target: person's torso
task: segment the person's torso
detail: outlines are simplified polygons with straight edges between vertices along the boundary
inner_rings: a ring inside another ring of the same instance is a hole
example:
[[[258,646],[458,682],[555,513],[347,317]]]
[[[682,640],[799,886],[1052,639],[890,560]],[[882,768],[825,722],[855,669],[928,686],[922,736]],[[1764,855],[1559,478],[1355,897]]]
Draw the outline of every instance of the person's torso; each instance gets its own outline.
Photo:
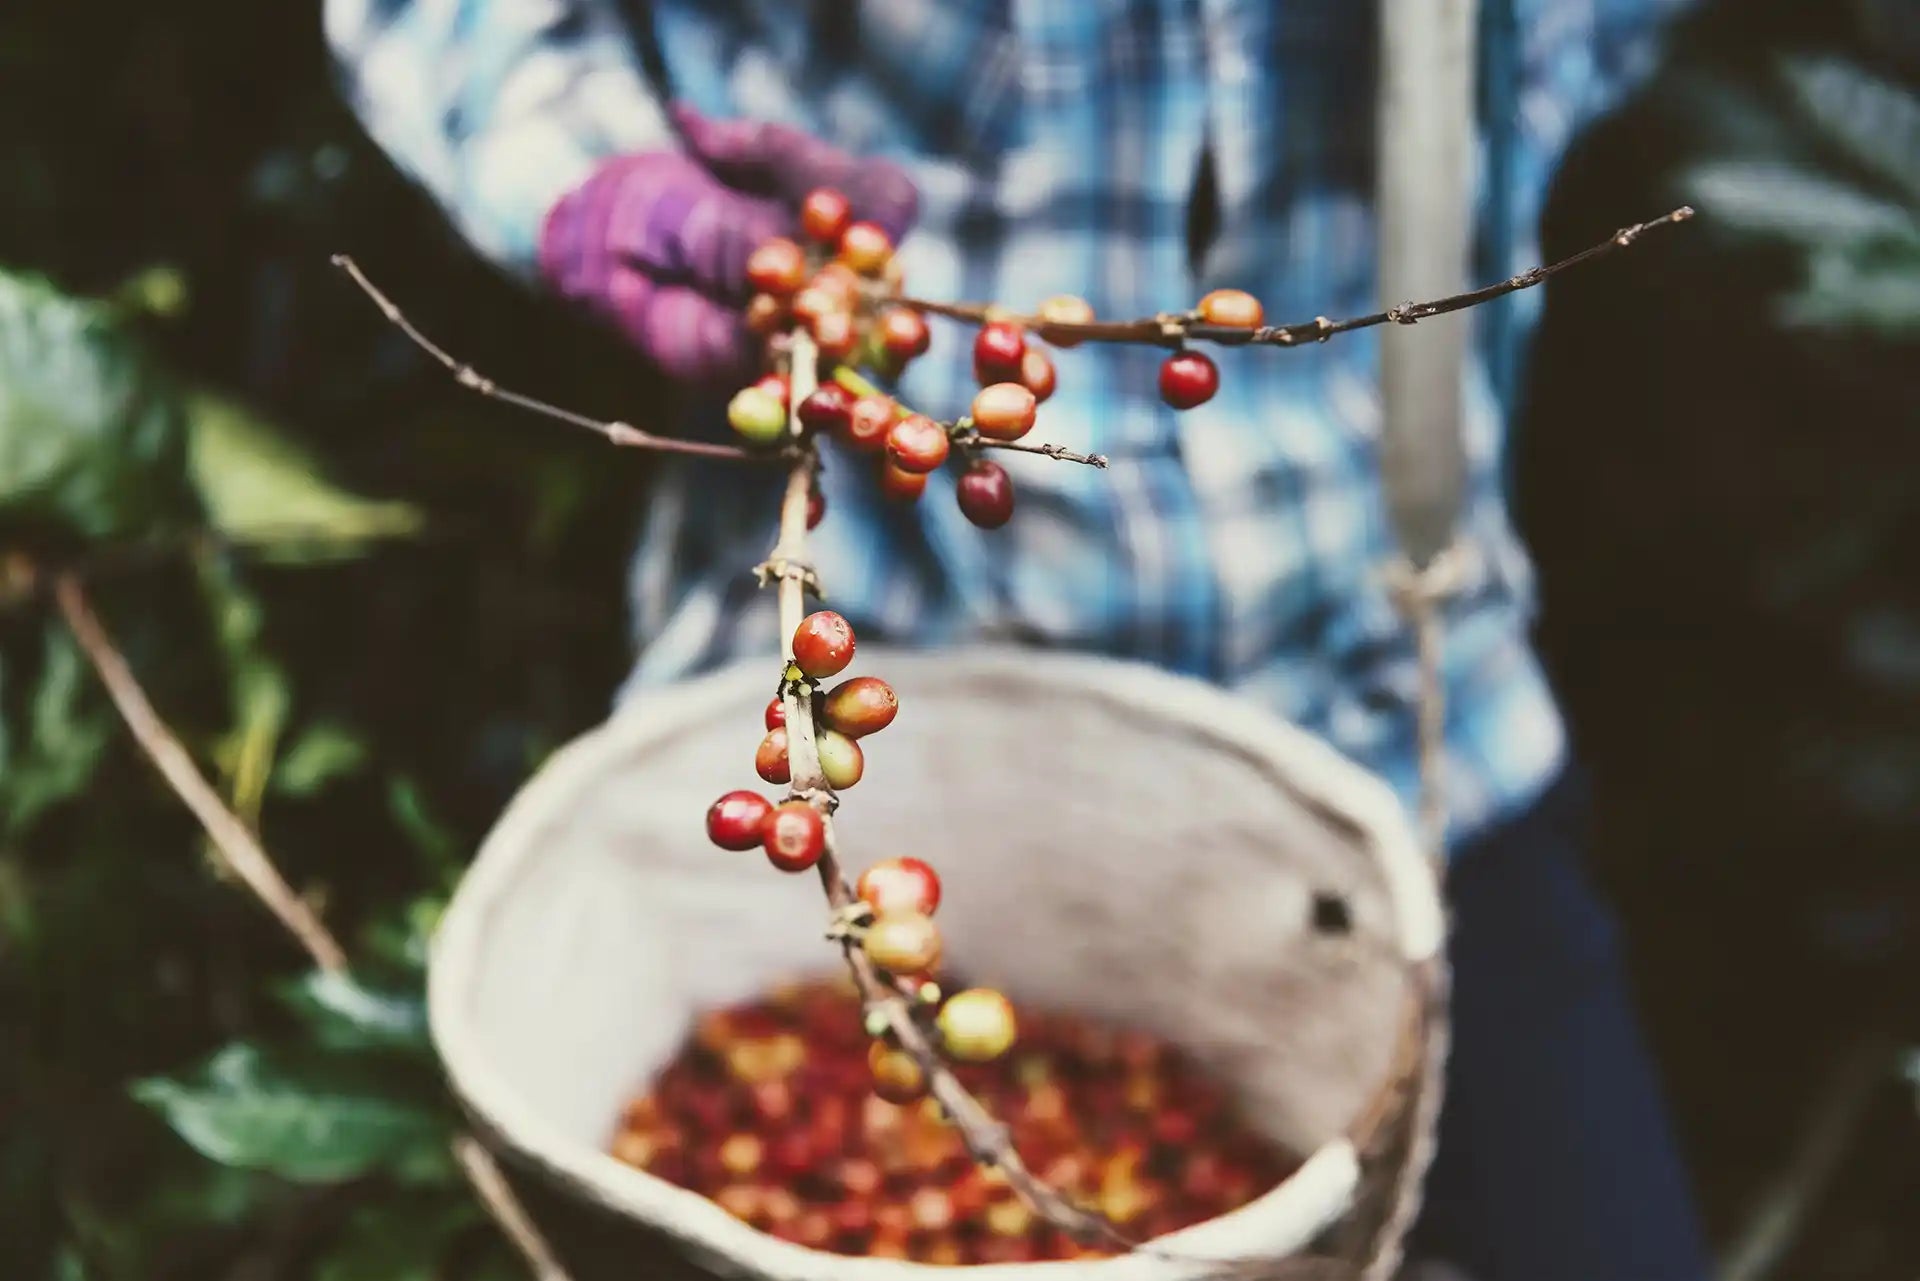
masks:
[[[1374,4],[1229,0],[896,0],[862,5],[671,1],[652,6],[672,92],[706,113],[791,120],[859,152],[889,155],[909,165],[923,193],[922,218],[901,249],[909,293],[1030,308],[1053,293],[1081,294],[1105,317],[1130,318],[1186,307],[1212,287],[1243,287],[1262,299],[1271,322],[1374,310]],[[1176,414],[1157,399],[1158,348],[1088,345],[1052,353],[1060,376],[1032,437],[1110,456],[1107,470],[1014,456],[1016,515],[1003,530],[979,532],[959,515],[944,477],[911,509],[881,499],[863,463],[835,454],[824,478],[832,517],[815,532],[814,555],[836,606],[869,631],[932,642],[988,633],[1149,661],[1239,688],[1391,775],[1410,767],[1415,676],[1409,635],[1383,584],[1395,552],[1378,479],[1377,341],[1363,332],[1309,349],[1215,350],[1222,390],[1206,406]],[[1457,606],[1448,664],[1463,717],[1477,698],[1521,724],[1516,751],[1556,761],[1559,727],[1526,647],[1527,571],[1498,499],[1499,416],[1483,362],[1476,357],[1466,388],[1471,490],[1463,521],[1480,569]],[[656,515],[641,579],[642,680],[668,678],[753,649],[769,637],[749,585],[723,579],[730,562],[771,535],[746,501],[670,501]],[[899,384],[904,401],[937,417],[956,417],[973,393],[969,328],[936,319],[933,350]],[[1216,195],[1210,233],[1195,245],[1192,198],[1204,163]]]

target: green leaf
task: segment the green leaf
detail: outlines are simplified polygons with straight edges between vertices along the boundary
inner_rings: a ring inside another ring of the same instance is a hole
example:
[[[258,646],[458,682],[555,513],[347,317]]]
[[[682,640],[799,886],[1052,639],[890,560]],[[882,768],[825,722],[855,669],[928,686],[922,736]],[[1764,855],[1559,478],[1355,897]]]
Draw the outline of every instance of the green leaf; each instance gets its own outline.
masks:
[[[1778,313],[1785,324],[1803,328],[1871,331],[1887,337],[1908,338],[1920,333],[1920,246],[1902,264],[1895,255],[1858,256],[1837,250],[1815,254],[1806,286],[1778,301]]]
[[[372,922],[366,933],[365,943],[368,951],[374,959],[408,976],[423,976],[428,957],[431,938],[446,907],[446,900],[436,895],[426,895],[405,903],[395,915],[384,915]]]
[[[186,474],[186,429],[177,389],[118,322],[113,306],[67,297],[40,279],[0,273],[0,518],[88,539],[143,535],[194,520],[196,505]]]
[[[43,663],[27,709],[25,742],[16,743],[0,731],[0,834],[17,835],[50,806],[80,793],[90,780],[112,734],[112,724],[103,707],[88,699],[92,675],[74,642],[63,628],[50,625],[45,634]]]
[[[440,1111],[382,1089],[378,1073],[339,1058],[314,1059],[298,1064],[270,1060],[252,1044],[234,1043],[219,1051],[192,1079],[151,1078],[132,1085],[132,1096],[156,1110],[192,1148],[220,1164],[270,1172],[295,1182],[328,1184],[384,1171],[410,1183],[440,1180],[450,1176],[451,1119]]]
[[[292,690],[284,669],[268,655],[261,641],[265,618],[263,606],[225,557],[203,556],[194,563],[226,665],[235,724],[216,747],[215,756],[230,791],[233,809],[251,825],[257,825],[280,737],[291,706]]]
[[[431,1052],[423,993],[374,988],[345,973],[315,970],[282,987],[282,998],[300,1014],[320,1045],[339,1050],[384,1049]]]
[[[1914,162],[1920,143],[1920,97],[1907,85],[1875,75],[1860,64],[1829,56],[1799,56],[1781,60],[1778,73],[1788,90],[1787,99],[1821,138],[1882,180],[1906,193],[1910,200],[1920,200],[1920,169]]]
[[[253,1170],[196,1161],[191,1171],[170,1171],[141,1210],[155,1228],[177,1230],[186,1226],[238,1226],[268,1210],[286,1204],[290,1185]]]
[[[247,544],[265,558],[286,563],[306,563],[355,555],[373,541],[413,535],[421,525],[420,512],[405,503],[372,501],[343,491],[322,478],[316,462],[270,425],[228,401],[202,392],[189,400],[190,474],[214,527],[233,540]]]
[[[121,1277],[144,1275],[168,1245],[260,1223],[285,1208],[299,1192],[294,1186],[264,1173],[207,1163],[181,1150],[176,1159],[145,1167],[149,1182],[130,1199],[116,1198],[98,1204],[75,1197],[63,1197],[62,1208],[71,1229],[106,1276]]]
[[[319,722],[308,727],[282,755],[273,775],[273,788],[287,796],[310,797],[335,779],[357,772],[369,758],[363,739],[346,727],[335,722]]]
[[[455,835],[432,815],[420,788],[412,779],[397,775],[389,782],[389,802],[392,815],[415,846],[436,870],[447,875],[458,874],[457,842]]]
[[[166,319],[176,318],[185,312],[188,304],[189,287],[184,272],[172,266],[157,265],[144,269],[124,282],[116,291],[111,301],[123,311]]]
[[[356,1207],[341,1225],[314,1270],[311,1281],[436,1281],[443,1276],[448,1254],[459,1236],[481,1223],[481,1213],[465,1190],[450,1190],[447,1195],[430,1199],[418,1195],[369,1201]]]
[[[1682,174],[1682,186],[1693,194],[1701,209],[1716,222],[1755,234],[1774,236],[1812,247],[1844,242],[1920,241],[1920,223],[1909,209],[1885,197],[1864,190],[1836,176],[1778,159],[1748,160],[1725,159],[1703,162]]]

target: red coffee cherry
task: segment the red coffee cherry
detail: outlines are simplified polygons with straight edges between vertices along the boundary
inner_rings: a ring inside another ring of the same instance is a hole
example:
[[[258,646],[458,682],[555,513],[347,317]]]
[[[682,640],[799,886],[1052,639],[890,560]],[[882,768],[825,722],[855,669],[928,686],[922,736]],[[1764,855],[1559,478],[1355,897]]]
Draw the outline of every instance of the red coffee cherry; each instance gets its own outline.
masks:
[[[832,1241],[836,1230],[832,1217],[822,1209],[807,1209],[796,1218],[784,1238],[805,1248],[817,1250],[825,1249]],[[769,1161],[769,1168],[790,1178],[802,1177],[810,1168],[810,1152],[797,1158],[773,1159]]]
[[[748,280],[756,290],[779,297],[791,295],[805,283],[807,276],[805,253],[796,242],[783,237],[768,240],[754,249],[747,260],[746,273]]]
[[[960,510],[970,522],[981,528],[994,529],[1005,525],[1012,516],[1014,505],[1014,491],[1009,474],[1000,465],[984,459],[978,459],[971,463],[956,483],[955,494]]]
[[[815,1154],[811,1138],[805,1130],[787,1129],[777,1133],[769,1145],[766,1156],[772,1173],[789,1180],[796,1180],[811,1174],[815,1161]],[[831,1236],[831,1223],[822,1218],[827,1227],[822,1236],[823,1241]]]
[[[741,852],[761,845],[764,827],[773,807],[765,798],[751,791],[737,790],[724,795],[714,802],[706,815],[706,829],[711,841],[724,849]]]
[[[1219,374],[1216,364],[1205,354],[1194,351],[1179,351],[1168,357],[1160,368],[1159,389],[1164,402],[1176,409],[1191,409],[1211,399],[1219,388]]]
[[[1057,374],[1051,358],[1043,351],[1037,348],[1029,348],[1022,361],[1020,382],[1035,396],[1037,402],[1044,402],[1051,397],[1057,387]]]
[[[910,976],[930,973],[938,964],[943,950],[939,930],[930,917],[921,912],[893,912],[879,915],[868,928],[862,946],[872,963],[898,976]]]
[[[888,354],[903,362],[924,354],[930,346],[930,331],[925,319],[916,311],[907,307],[892,307],[880,316],[879,329],[881,345]]]
[[[895,1104],[906,1104],[915,1101],[926,1091],[926,1079],[916,1060],[904,1050],[876,1040],[869,1049],[868,1061],[873,1080],[873,1092],[882,1099]]]
[[[1209,323],[1228,327],[1252,329],[1260,326],[1264,317],[1264,310],[1260,301],[1251,294],[1239,289],[1216,289],[1203,297],[1196,308],[1201,319]]]
[[[1087,324],[1094,321],[1095,315],[1093,308],[1085,299],[1070,295],[1058,295],[1045,300],[1038,310],[1039,319],[1056,324]],[[1048,334],[1047,340],[1062,348],[1070,348],[1078,345],[1081,339]]]
[[[803,801],[789,801],[773,808],[764,827],[763,847],[770,862],[778,869],[789,872],[804,871],[818,862],[824,850],[824,825],[820,815],[813,806]]]
[[[1037,399],[1031,390],[1017,382],[1003,382],[990,385],[977,392],[971,404],[970,413],[975,429],[983,436],[999,440],[1015,440],[1025,435],[1034,425]]]
[[[942,1234],[952,1227],[955,1217],[954,1205],[948,1192],[938,1187],[921,1187],[912,1193],[908,1201],[908,1209],[916,1231],[925,1234]],[[942,1240],[937,1239],[929,1249],[927,1257],[929,1264],[951,1266],[960,1262],[956,1243]],[[935,1246],[946,1245],[953,1251],[936,1253]]]
[[[748,1183],[729,1183],[715,1190],[712,1199],[718,1206],[734,1217],[750,1223],[758,1216],[763,1199],[764,1185]],[[715,1169],[719,1168],[716,1158]]]
[[[910,414],[892,425],[886,438],[887,459],[895,466],[906,471],[925,473],[934,471],[944,463],[949,455],[950,446],[946,430],[931,419],[921,414]]]
[[[770,730],[764,737],[756,750],[755,763],[756,771],[763,780],[770,783],[786,783],[790,781],[790,767],[787,732],[784,725]]]
[[[838,242],[851,221],[851,208],[847,197],[838,191],[828,188],[816,188],[808,193],[803,200],[800,211],[800,222],[803,232],[811,239],[819,243],[831,245]]]
[[[825,287],[817,278],[793,295],[790,306],[793,318],[810,326],[822,316],[852,311],[850,300],[832,289]]]
[[[921,497],[927,485],[928,473],[905,471],[889,462],[884,462],[880,474],[880,486],[884,496],[897,501],[915,501]]]
[[[843,432],[843,439],[853,448],[861,452],[877,452],[883,448],[889,431],[897,418],[896,405],[891,398],[881,395],[869,395],[856,398],[850,407],[848,420]]]
[[[821,678],[837,675],[851,662],[856,646],[854,631],[846,619],[837,613],[823,610],[810,614],[798,625],[792,639],[794,661],[807,676]]]
[[[821,358],[831,361],[843,360],[852,353],[857,343],[858,335],[853,316],[850,311],[836,310],[817,315],[808,325]]]
[[[843,430],[847,424],[855,399],[854,394],[837,382],[829,381],[821,384],[800,403],[798,417],[804,429],[811,432],[833,432]]]
[[[840,238],[839,259],[863,276],[876,276],[883,272],[892,258],[894,246],[884,230],[876,224],[862,221],[848,225]]]
[[[870,675],[848,679],[827,693],[821,708],[823,722],[831,729],[854,739],[879,731],[892,722],[898,710],[897,696],[885,681]]]
[[[976,379],[983,385],[1002,382],[1016,382],[1020,380],[1021,365],[1026,349],[1024,333],[1018,325],[1003,320],[984,324],[976,334],[973,351],[973,363]]]
[[[884,860],[867,868],[856,881],[856,895],[880,914],[910,912],[932,917],[938,906],[941,898],[941,882],[933,868],[922,860],[910,857],[898,857]]]
[[[862,284],[860,275],[842,261],[832,261],[823,265],[810,282],[814,286],[840,299],[844,309],[855,310],[860,297]]]
[[[750,332],[759,336],[768,336],[787,327],[790,316],[788,305],[784,299],[767,293],[756,293],[749,301],[745,310],[745,323]]]
[[[764,1158],[765,1148],[759,1136],[743,1131],[729,1135],[718,1147],[718,1158],[723,1169],[735,1179],[744,1179],[757,1172]]]
[[[824,517],[827,509],[827,500],[821,491],[814,489],[809,495],[806,522],[808,530],[816,528]]]

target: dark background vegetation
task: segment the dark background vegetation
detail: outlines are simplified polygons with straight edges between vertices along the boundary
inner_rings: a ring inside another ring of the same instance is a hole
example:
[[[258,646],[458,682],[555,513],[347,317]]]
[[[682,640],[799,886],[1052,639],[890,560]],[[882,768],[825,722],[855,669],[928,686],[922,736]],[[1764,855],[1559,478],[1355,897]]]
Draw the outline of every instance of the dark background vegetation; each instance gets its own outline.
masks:
[[[168,6],[44,2],[0,5],[0,269],[43,275],[75,296],[184,295],[171,316],[126,308],[101,322],[103,362],[133,364],[125,339],[149,353],[156,400],[208,386],[239,398],[355,494],[418,505],[422,534],[294,564],[244,547],[184,555],[180,538],[211,521],[171,457],[157,461],[91,514],[0,508],[0,548],[95,567],[88,587],[161,711],[210,759],[239,727],[278,720],[262,835],[296,885],[320,887],[335,928],[387,962],[394,993],[416,994],[418,933],[455,868],[542,754],[601,719],[626,662],[622,581],[645,479],[644,461],[608,466],[603,445],[496,411],[422,364],[327,262],[348,250],[449,343],[502,378],[561,393],[570,404],[649,423],[664,394],[616,344],[475,262],[370,144],[331,92],[313,5],[200,0]],[[294,1046],[294,1059],[252,1099],[271,1108],[309,1091],[330,1102],[349,1150],[360,1075],[388,1091],[416,1072],[416,1096],[435,1112],[430,1061],[404,1007],[390,1059],[305,1053],[326,1026],[276,991],[304,960],[247,894],[214,879],[193,822],[126,737],[89,673],[76,666],[43,595],[0,610],[0,1277],[235,1277],[420,1278],[502,1265],[479,1215],[449,1169],[400,1170],[405,1154],[346,1151],[344,1182],[264,1153],[271,1175],[224,1170],[193,1152],[127,1090],[129,1081],[187,1069],[227,1041]],[[46,430],[31,413],[0,421],[0,432]],[[24,339],[7,374],[39,363]]]
[[[479,266],[369,144],[330,90],[312,5],[189,0],[165,6],[17,1],[0,10],[0,374],[40,399],[0,403],[0,433],[61,442],[102,435],[61,502],[0,486],[0,1088],[0,1277],[424,1278],[513,1274],[442,1155],[451,1125],[418,1021],[419,939],[467,852],[542,754],[599,719],[625,666],[622,578],[645,482],[645,465],[466,397],[403,345],[326,263],[347,249],[446,344],[504,381],[636,423],[669,419],[667,396],[614,342]],[[1556,251],[1683,198],[1703,206],[1701,224],[1554,287],[1515,462],[1523,521],[1542,558],[1547,645],[1603,806],[1602,870],[1624,909],[1652,1022],[1718,1238],[1740,1231],[1838,1065],[1861,1057],[1860,1127],[1777,1276],[1879,1279],[1919,1270],[1920,1125],[1891,1064],[1914,1035],[1913,887],[1920,822],[1920,422],[1912,373],[1920,316],[1920,128],[1906,134],[1920,62],[1861,15],[1902,5],[1752,3],[1715,5],[1656,88],[1576,155],[1548,221]],[[351,985],[317,981],[253,900],[214,877],[193,823],[130,744],[27,571],[75,564],[160,708],[253,812],[294,883],[315,888],[365,964]],[[348,493],[417,510],[420,532],[374,539],[354,531],[350,504],[318,551],[228,528],[219,471],[181,461],[218,423],[210,389]],[[1776,80],[1784,52],[1827,52],[1907,101],[1810,121]],[[137,406],[161,443],[128,467],[112,432]],[[1775,166],[1707,188],[1699,166],[1728,160]],[[226,1166],[183,1145],[168,1123],[225,1141]],[[327,1118],[321,1150],[289,1142],[293,1117]]]

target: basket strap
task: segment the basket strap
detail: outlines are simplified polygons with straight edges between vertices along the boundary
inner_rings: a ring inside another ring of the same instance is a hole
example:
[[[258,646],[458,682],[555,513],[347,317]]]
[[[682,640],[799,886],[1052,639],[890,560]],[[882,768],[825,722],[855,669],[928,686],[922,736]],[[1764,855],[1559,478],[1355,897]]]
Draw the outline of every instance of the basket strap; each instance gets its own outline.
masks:
[[[1465,287],[1471,244],[1475,54],[1479,0],[1380,0],[1381,64],[1377,185],[1380,283],[1385,302],[1451,294]],[[1470,322],[1455,314],[1417,334],[1393,324],[1382,334],[1382,468],[1389,512],[1401,549],[1395,597],[1415,629],[1421,673],[1419,719],[1422,831],[1437,870],[1444,866],[1445,811],[1442,781],[1443,704],[1440,604],[1456,581],[1463,549],[1455,543],[1466,480],[1462,406]],[[1400,1269],[1404,1239],[1417,1215],[1438,1121],[1447,1043],[1448,970],[1443,953],[1417,966],[1395,1072],[1382,1108],[1363,1115],[1356,1141],[1363,1170],[1360,1203],[1340,1232],[1365,1281],[1386,1281]]]
[[[1474,63],[1477,0],[1380,0],[1381,59],[1377,199],[1380,302],[1386,306],[1417,298],[1449,295],[1465,290],[1471,246]],[[1380,338],[1383,407],[1382,464],[1390,516],[1405,557],[1416,568],[1424,567],[1452,542],[1464,492],[1466,465],[1462,439],[1463,383],[1471,321],[1463,313],[1429,319],[1416,334],[1410,325],[1388,325]]]

